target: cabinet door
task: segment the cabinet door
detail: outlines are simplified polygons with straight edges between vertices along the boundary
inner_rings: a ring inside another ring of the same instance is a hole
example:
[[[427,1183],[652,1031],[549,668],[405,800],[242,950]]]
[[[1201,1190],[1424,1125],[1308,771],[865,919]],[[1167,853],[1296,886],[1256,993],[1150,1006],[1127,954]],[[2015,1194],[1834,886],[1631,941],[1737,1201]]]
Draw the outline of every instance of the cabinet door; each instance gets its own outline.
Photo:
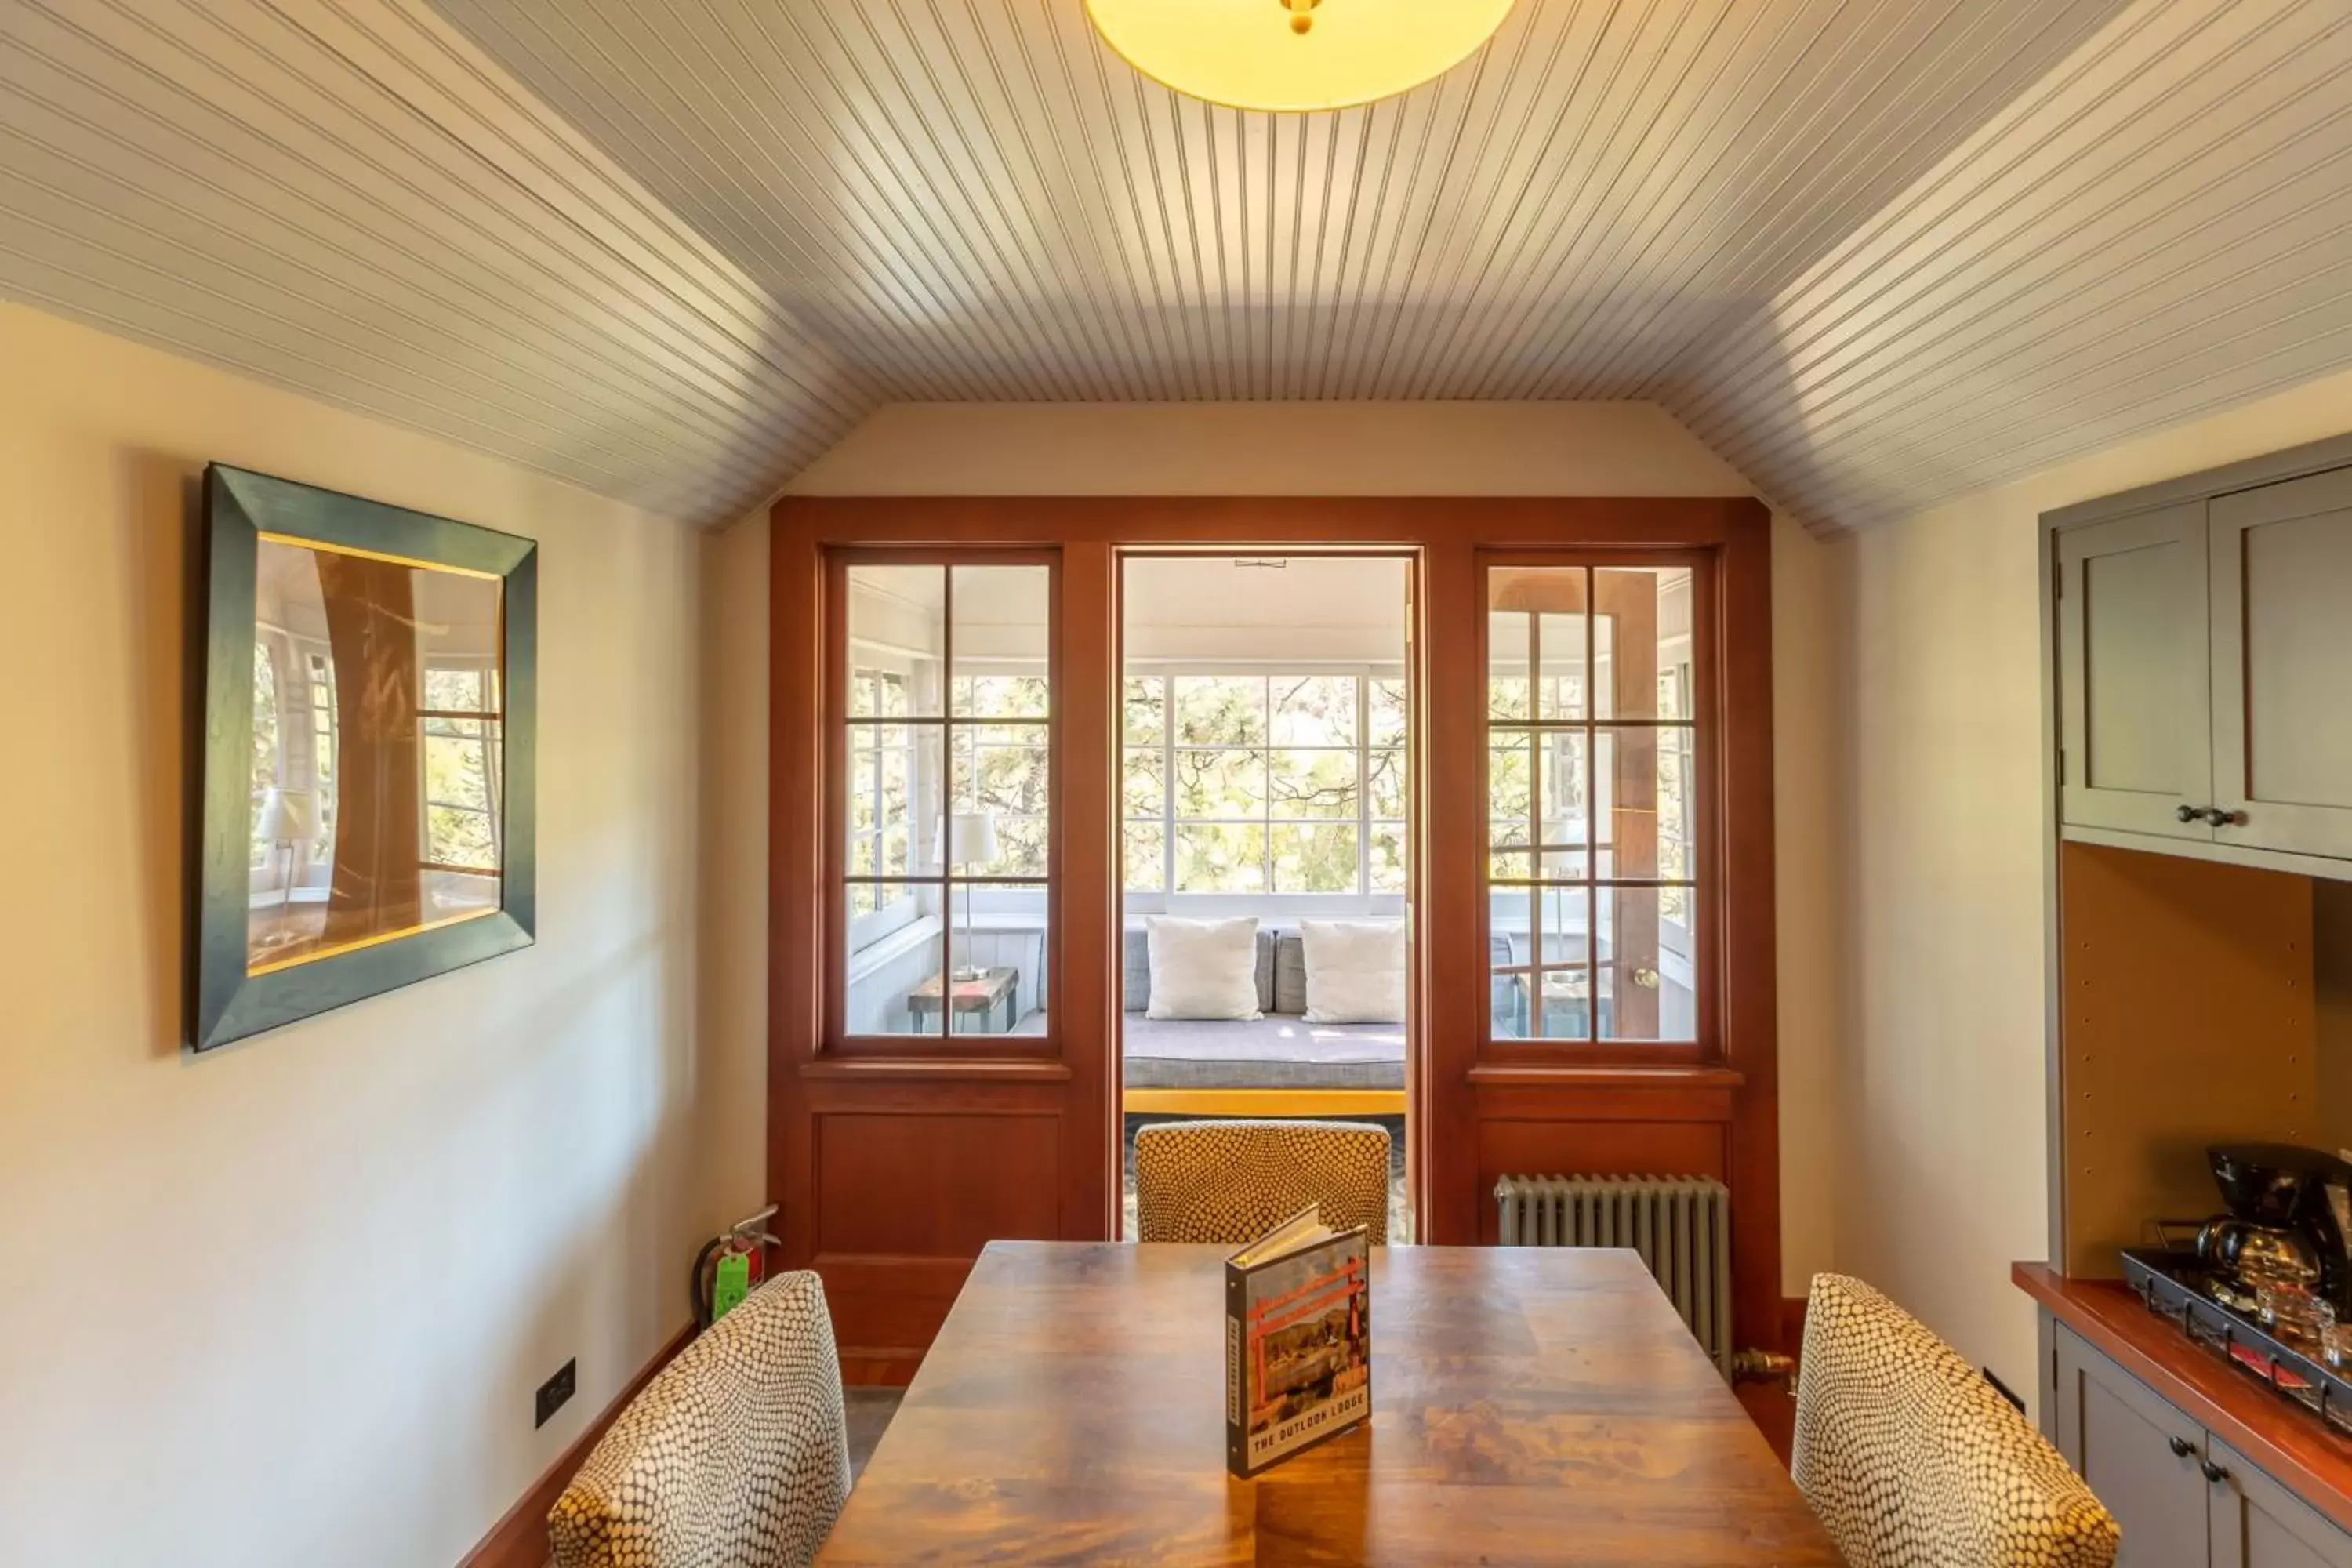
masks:
[[[2352,859],[2352,724],[2346,720],[2347,694],[2352,694],[2352,470],[2337,470],[2224,497],[2210,502],[2210,562],[2212,610],[2211,685],[2214,805],[2232,816],[2215,835],[2218,842]]]
[[[2062,817],[2065,824],[2210,840],[2215,830],[2200,817],[2183,822],[2181,813],[2209,807],[2212,779],[2208,658],[2206,502],[2200,500],[2058,534]]]
[[[2217,1439],[2210,1442],[2208,1457],[2220,1478],[2210,1482],[2209,1510],[2211,1568],[2352,1568],[2352,1538],[2252,1465],[2242,1456]]]
[[[2208,1558],[2208,1486],[2200,1472],[2203,1430],[2062,1325],[2057,1335],[2061,1422],[2060,1448],[2122,1528],[2117,1568],[2204,1568]]]

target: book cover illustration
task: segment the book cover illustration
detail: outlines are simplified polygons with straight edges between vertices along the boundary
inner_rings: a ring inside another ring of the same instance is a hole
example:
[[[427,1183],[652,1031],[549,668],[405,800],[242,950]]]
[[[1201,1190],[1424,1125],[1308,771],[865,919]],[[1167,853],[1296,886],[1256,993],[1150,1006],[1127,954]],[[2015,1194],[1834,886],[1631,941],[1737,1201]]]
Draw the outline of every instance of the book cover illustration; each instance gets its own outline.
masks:
[[[1370,1415],[1369,1237],[1362,1227],[1337,1233],[1320,1225],[1308,1210],[1228,1262],[1228,1460],[1233,1473],[1245,1477],[1354,1426]]]

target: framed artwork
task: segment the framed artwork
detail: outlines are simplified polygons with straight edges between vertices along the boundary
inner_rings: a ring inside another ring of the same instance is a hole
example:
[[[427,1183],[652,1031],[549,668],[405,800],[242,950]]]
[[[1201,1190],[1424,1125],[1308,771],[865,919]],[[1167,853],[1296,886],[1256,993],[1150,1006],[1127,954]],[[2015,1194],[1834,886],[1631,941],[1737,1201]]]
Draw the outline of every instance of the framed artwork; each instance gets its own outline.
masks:
[[[215,464],[205,473],[205,678],[189,1047],[199,1052],[530,944],[534,930],[536,544],[515,536]]]

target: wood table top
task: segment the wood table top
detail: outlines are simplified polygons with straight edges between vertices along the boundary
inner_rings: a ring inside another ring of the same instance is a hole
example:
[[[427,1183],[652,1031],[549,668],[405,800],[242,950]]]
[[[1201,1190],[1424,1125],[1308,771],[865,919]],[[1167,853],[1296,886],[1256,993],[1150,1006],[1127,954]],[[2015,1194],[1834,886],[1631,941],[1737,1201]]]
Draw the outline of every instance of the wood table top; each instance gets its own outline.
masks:
[[[1243,1482],[1223,1468],[1223,1262],[1228,1247],[997,1241],[984,1251],[837,1522],[820,1563],[1486,1563],[1836,1565],[1839,1557],[1768,1446],[1634,1254],[1623,1250],[1402,1247],[1372,1249],[1373,1417],[1369,1424]]]

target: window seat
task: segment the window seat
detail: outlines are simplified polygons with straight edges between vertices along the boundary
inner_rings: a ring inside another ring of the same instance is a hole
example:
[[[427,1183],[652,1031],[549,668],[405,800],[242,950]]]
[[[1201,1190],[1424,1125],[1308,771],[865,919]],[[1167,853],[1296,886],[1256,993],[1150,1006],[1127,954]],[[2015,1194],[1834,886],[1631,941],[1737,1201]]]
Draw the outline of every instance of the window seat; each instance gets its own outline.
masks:
[[[1311,1026],[1297,1016],[1271,1015],[1255,1021],[1151,1020],[1135,1013],[1125,1016],[1124,1085],[1130,1089],[1355,1089],[1402,1091],[1404,1087],[1405,1033],[1403,1025]]]

